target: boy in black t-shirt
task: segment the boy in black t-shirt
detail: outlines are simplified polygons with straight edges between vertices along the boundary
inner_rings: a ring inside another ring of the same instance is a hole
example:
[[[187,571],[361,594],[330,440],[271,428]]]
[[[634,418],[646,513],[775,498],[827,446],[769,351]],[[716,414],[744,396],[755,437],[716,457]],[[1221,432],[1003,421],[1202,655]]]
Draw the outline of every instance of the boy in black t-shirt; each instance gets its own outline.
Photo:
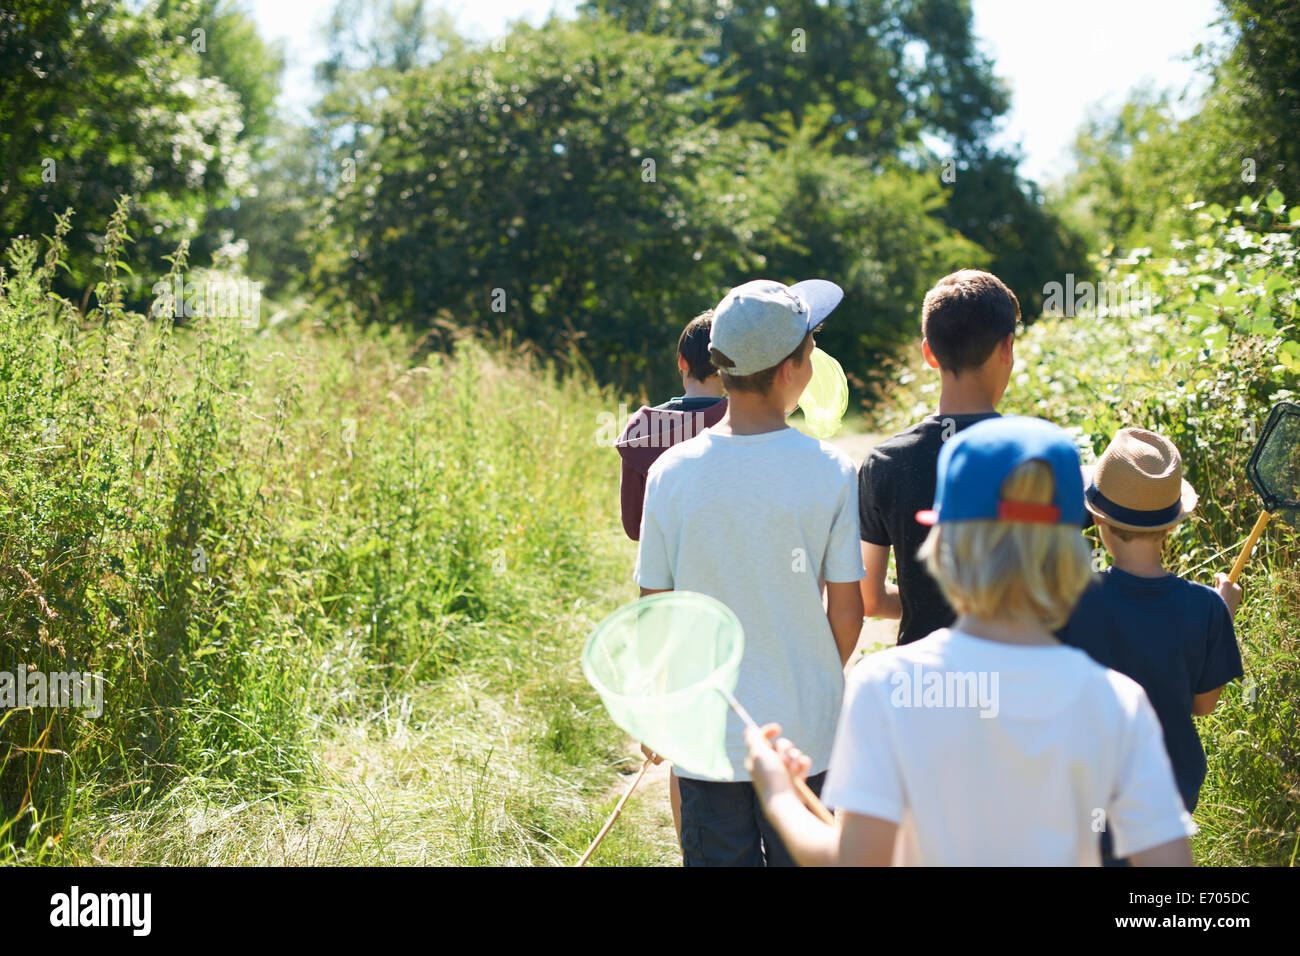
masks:
[[[1007,388],[1013,364],[1014,333],[1020,314],[1017,296],[996,277],[979,270],[962,270],[944,277],[925,295],[922,311],[922,351],[928,366],[940,370],[941,390],[937,413],[874,447],[859,471],[860,538],[866,575],[861,584],[865,616],[901,619],[897,643],[908,644],[952,623],[956,616],[916,554],[929,529],[914,520],[917,512],[933,506],[938,456],[944,442],[973,423],[997,415],[996,406]],[[886,582],[891,547],[894,553],[898,585]]]

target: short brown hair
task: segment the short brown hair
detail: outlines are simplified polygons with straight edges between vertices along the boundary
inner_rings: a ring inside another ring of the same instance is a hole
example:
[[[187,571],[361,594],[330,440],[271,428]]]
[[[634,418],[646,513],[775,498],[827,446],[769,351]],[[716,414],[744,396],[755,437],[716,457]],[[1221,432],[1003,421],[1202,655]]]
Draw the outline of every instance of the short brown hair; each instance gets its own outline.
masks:
[[[941,368],[955,374],[982,366],[998,344],[1014,333],[1020,314],[1018,298],[997,276],[980,270],[964,269],[944,277],[926,294],[922,309],[922,332]]]
[[[1173,529],[1167,528],[1149,531],[1138,531],[1122,528],[1094,516],[1094,519],[1099,526],[1104,524],[1108,531],[1120,540],[1127,542],[1150,539],[1161,543]]]
[[[681,334],[678,344],[678,353],[688,364],[687,374],[691,378],[702,382],[719,372],[710,360],[709,344],[713,314],[713,310],[707,310],[690,321]]]
[[[749,392],[765,395],[771,389],[778,369],[785,361],[793,360],[800,366],[812,349],[808,347],[817,329],[807,334],[797,347],[784,359],[775,365],[744,376],[732,376],[726,372],[726,368],[736,364],[717,349],[709,349],[712,363],[719,369],[723,383],[728,392],[737,391]]]

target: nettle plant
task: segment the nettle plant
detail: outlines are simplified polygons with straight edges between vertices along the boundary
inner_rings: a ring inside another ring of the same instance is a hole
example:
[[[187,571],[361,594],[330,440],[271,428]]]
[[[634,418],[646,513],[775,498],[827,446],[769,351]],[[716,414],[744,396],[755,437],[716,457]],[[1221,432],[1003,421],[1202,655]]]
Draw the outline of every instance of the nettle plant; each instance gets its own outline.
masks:
[[[1166,309],[1179,312],[1200,329],[1208,349],[1224,349],[1233,335],[1258,335],[1275,348],[1279,372],[1288,373],[1292,384],[1300,369],[1300,335],[1297,330],[1297,283],[1300,277],[1300,207],[1287,207],[1282,194],[1277,189],[1261,199],[1243,198],[1231,211],[1218,204],[1192,203],[1204,231],[1192,239],[1175,239],[1172,248],[1183,256],[1169,261],[1168,267],[1154,277],[1160,282]]]
[[[1250,523],[1247,505],[1255,499],[1244,475],[1244,464],[1271,404],[1294,398],[1300,388],[1300,339],[1297,335],[1296,290],[1300,261],[1294,214],[1276,192],[1260,200],[1244,199],[1235,209],[1197,205],[1203,227],[1194,238],[1174,240],[1167,256],[1155,257],[1149,249],[1134,250],[1128,258],[1105,261],[1097,270],[1104,283],[1150,290],[1123,309],[1090,308],[1072,317],[1042,317],[1017,338],[1017,365],[1002,410],[1041,416],[1062,425],[1074,434],[1086,461],[1099,454],[1119,428],[1134,425],[1156,429],[1179,446],[1189,478],[1203,495],[1197,520],[1180,528],[1178,549],[1183,568],[1191,568],[1230,548]]]

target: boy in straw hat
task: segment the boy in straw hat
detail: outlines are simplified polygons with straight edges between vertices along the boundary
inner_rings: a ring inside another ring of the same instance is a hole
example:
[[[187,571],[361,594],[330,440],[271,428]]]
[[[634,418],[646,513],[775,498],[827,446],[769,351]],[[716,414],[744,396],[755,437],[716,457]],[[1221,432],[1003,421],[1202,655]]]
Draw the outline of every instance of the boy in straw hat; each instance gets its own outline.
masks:
[[[1205,755],[1192,717],[1212,713],[1224,686],[1244,673],[1232,621],[1243,591],[1222,573],[1215,576],[1215,590],[1168,573],[1162,561],[1163,543],[1173,528],[1196,508],[1197,494],[1183,477],[1180,453],[1169,440],[1147,429],[1125,428],[1118,432],[1095,467],[1085,490],[1085,501],[1113,562],[1084,594],[1067,625],[1058,635],[1063,641],[1087,651],[1095,660],[1136,680],[1146,692],[1160,720],[1179,790],[1189,812],[1194,812],[1206,770]],[[1103,833],[1103,857],[1111,863],[1109,833]]]

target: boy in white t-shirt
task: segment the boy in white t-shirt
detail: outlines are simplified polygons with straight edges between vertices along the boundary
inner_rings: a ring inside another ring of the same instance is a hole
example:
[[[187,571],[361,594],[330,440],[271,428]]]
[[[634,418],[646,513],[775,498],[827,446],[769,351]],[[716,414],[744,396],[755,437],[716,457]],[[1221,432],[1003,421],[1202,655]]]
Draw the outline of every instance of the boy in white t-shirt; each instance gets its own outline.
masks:
[[[1088,582],[1090,554],[1079,532],[1084,516],[1082,480],[1076,448],[1065,432],[1039,419],[1007,418],[979,422],[950,440],[940,453],[935,508],[916,517],[934,526],[919,553],[959,616],[952,627],[864,659],[851,674],[822,797],[839,811],[834,825],[822,824],[798,802],[787,772],[803,773],[809,761],[786,740],[768,744],[781,730],[773,725],[748,735],[754,784],[763,794],[765,810],[797,861],[806,865],[1099,865],[1098,832],[1109,829],[1118,854],[1140,865],[1192,865],[1188,837],[1196,831],[1179,796],[1157,718],[1140,685],[1053,638]]]
[[[758,279],[731,290],[715,310],[710,342],[712,363],[720,370],[730,399],[725,418],[704,432],[665,451],[649,469],[635,576],[643,595],[673,589],[705,593],[730,607],[743,625],[746,645],[734,693],[751,713],[782,718],[807,745],[811,788],[816,791],[828,762],[843,693],[843,667],[856,643],[862,620],[856,471],[845,453],[787,426],[785,421],[811,378],[813,334],[843,295],[835,284],[815,279],[790,286]],[[676,769],[681,789],[681,839],[685,866],[790,865],[794,864],[760,811],[745,765],[746,750],[741,722],[732,715],[726,733],[732,781],[702,780]]]

